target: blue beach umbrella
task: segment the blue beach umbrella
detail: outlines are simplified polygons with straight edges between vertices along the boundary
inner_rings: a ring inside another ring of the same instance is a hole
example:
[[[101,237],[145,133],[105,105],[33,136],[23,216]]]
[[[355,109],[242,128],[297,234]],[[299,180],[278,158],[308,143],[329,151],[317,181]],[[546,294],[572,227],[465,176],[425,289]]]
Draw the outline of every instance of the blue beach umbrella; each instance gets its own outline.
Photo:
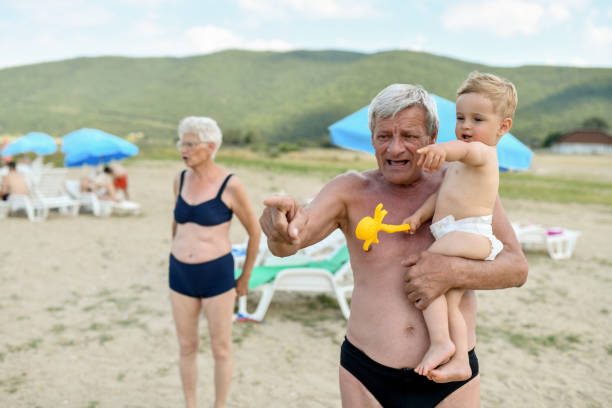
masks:
[[[332,143],[343,148],[371,153],[375,153],[371,144],[371,134],[368,124],[368,105],[341,120],[333,124],[329,127]],[[533,153],[529,148],[509,133],[506,133],[497,144],[498,161],[500,170],[524,170],[529,168]],[[440,123],[437,142],[444,142],[456,139],[455,134],[456,113],[454,103],[434,94],[430,94],[436,103]]]
[[[85,165],[96,165],[133,156],[138,154],[139,150],[137,146],[116,136],[97,129],[84,128],[66,134],[62,139],[62,146],[61,151],[65,153],[64,165],[68,167],[75,167]]]
[[[8,156],[31,152],[40,155],[47,155],[55,153],[57,150],[57,143],[52,137],[47,134],[39,132],[32,132],[15,140],[7,145],[2,151],[2,156]]]

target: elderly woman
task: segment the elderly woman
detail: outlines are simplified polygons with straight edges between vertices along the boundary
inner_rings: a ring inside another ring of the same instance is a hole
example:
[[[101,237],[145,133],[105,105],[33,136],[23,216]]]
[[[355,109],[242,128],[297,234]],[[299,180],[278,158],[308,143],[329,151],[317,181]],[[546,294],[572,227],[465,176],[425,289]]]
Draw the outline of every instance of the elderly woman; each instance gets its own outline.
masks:
[[[176,176],[174,183],[175,204],[169,274],[170,296],[180,349],[180,373],[187,407],[196,407],[198,328],[200,313],[202,308],[207,319],[214,364],[215,407],[224,407],[227,399],[233,368],[231,345],[232,319],[236,295],[247,295],[250,275],[256,258],[261,233],[258,222],[243,186],[238,178],[217,165],[214,160],[215,154],[222,142],[222,135],[216,121],[205,117],[187,117],[180,122],[178,129],[179,140],[177,146],[187,167]],[[241,276],[234,280],[234,264],[229,236],[231,217],[235,213],[249,235],[246,258]]]

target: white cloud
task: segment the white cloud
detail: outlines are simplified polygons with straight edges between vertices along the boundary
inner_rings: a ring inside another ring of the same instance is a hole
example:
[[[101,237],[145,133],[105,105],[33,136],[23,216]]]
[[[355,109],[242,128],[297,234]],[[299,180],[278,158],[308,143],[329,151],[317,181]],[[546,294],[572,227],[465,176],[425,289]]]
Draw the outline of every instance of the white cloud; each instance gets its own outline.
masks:
[[[84,27],[97,26],[112,21],[112,14],[107,7],[101,4],[89,3],[83,0],[55,0],[50,7],[48,1],[40,0],[33,0],[13,1],[9,2],[9,6],[25,17],[34,22],[51,26],[78,27]]]
[[[427,42],[427,38],[426,36],[422,34],[417,34],[414,39],[409,43],[408,48],[413,51],[424,51],[424,47]]]
[[[195,27],[189,29],[186,33],[190,42],[195,49],[200,52],[207,53],[229,48],[238,48],[241,43],[241,39],[231,31],[211,25]]]
[[[267,50],[286,51],[294,48],[292,45],[284,41],[276,39],[270,40],[255,39],[251,40],[247,40],[229,30],[219,27],[211,25],[194,27],[187,30],[186,35],[193,49],[198,52],[205,53],[209,53],[225,49],[232,48],[258,50]]]
[[[142,21],[134,23],[132,29],[135,34],[139,37],[150,38],[158,37],[164,34],[165,30],[164,28],[151,21]]]
[[[588,65],[586,61],[583,58],[579,57],[576,57],[572,58],[569,64],[572,66],[579,67],[585,67]]]
[[[587,40],[594,45],[602,47],[608,47],[612,46],[612,27],[608,26],[597,26],[590,23],[587,28]]]
[[[456,4],[445,10],[442,18],[443,26],[450,31],[485,31],[501,37],[509,37],[516,34],[528,36],[536,34],[546,27],[566,22],[570,19],[576,8],[580,7],[580,3],[573,0],[551,1],[543,1],[517,0],[513,1],[496,0],[492,1],[473,1]]]
[[[264,17],[270,19],[290,18],[292,14],[297,13],[301,15],[313,18],[346,19],[353,19],[366,17],[380,13],[371,1],[343,0],[238,0],[240,6],[252,13],[257,13],[260,17]]]

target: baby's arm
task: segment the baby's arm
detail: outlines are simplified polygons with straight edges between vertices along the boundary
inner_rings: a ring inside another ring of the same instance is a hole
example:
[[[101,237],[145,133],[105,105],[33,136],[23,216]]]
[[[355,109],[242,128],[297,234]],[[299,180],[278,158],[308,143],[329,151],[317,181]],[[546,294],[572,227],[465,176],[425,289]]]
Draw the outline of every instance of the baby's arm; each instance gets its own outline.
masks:
[[[434,192],[436,193],[431,194],[425,202],[411,215],[407,218],[403,220],[402,224],[409,224],[411,229],[405,232],[411,235],[414,234],[421,224],[431,218],[434,214],[438,191]]]
[[[439,170],[445,161],[460,161],[470,166],[481,166],[487,163],[490,157],[491,147],[479,142],[465,142],[458,140],[454,140],[448,142],[433,144],[424,147],[417,150],[417,153],[421,155],[417,163],[418,166],[422,166],[426,171],[434,171]]]

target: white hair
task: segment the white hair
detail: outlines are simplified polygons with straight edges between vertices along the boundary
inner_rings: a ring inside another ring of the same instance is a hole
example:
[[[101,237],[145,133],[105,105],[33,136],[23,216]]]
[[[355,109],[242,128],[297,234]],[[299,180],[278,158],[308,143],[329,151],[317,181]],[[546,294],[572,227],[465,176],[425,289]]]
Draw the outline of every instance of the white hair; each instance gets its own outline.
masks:
[[[439,127],[439,122],[436,103],[430,95],[422,87],[408,84],[392,84],[385,88],[375,96],[369,106],[368,114],[369,120],[369,128],[373,134],[377,119],[383,119],[394,116],[400,112],[412,106],[421,106],[425,109],[426,119],[425,124],[427,131],[430,136],[436,135]]]
[[[202,142],[211,142],[215,143],[215,150],[213,153],[213,157],[214,157],[222,143],[222,133],[216,121],[208,117],[202,117],[190,116],[185,118],[179,123],[178,132],[179,139],[182,139],[183,135],[190,133],[198,136],[199,140]]]

